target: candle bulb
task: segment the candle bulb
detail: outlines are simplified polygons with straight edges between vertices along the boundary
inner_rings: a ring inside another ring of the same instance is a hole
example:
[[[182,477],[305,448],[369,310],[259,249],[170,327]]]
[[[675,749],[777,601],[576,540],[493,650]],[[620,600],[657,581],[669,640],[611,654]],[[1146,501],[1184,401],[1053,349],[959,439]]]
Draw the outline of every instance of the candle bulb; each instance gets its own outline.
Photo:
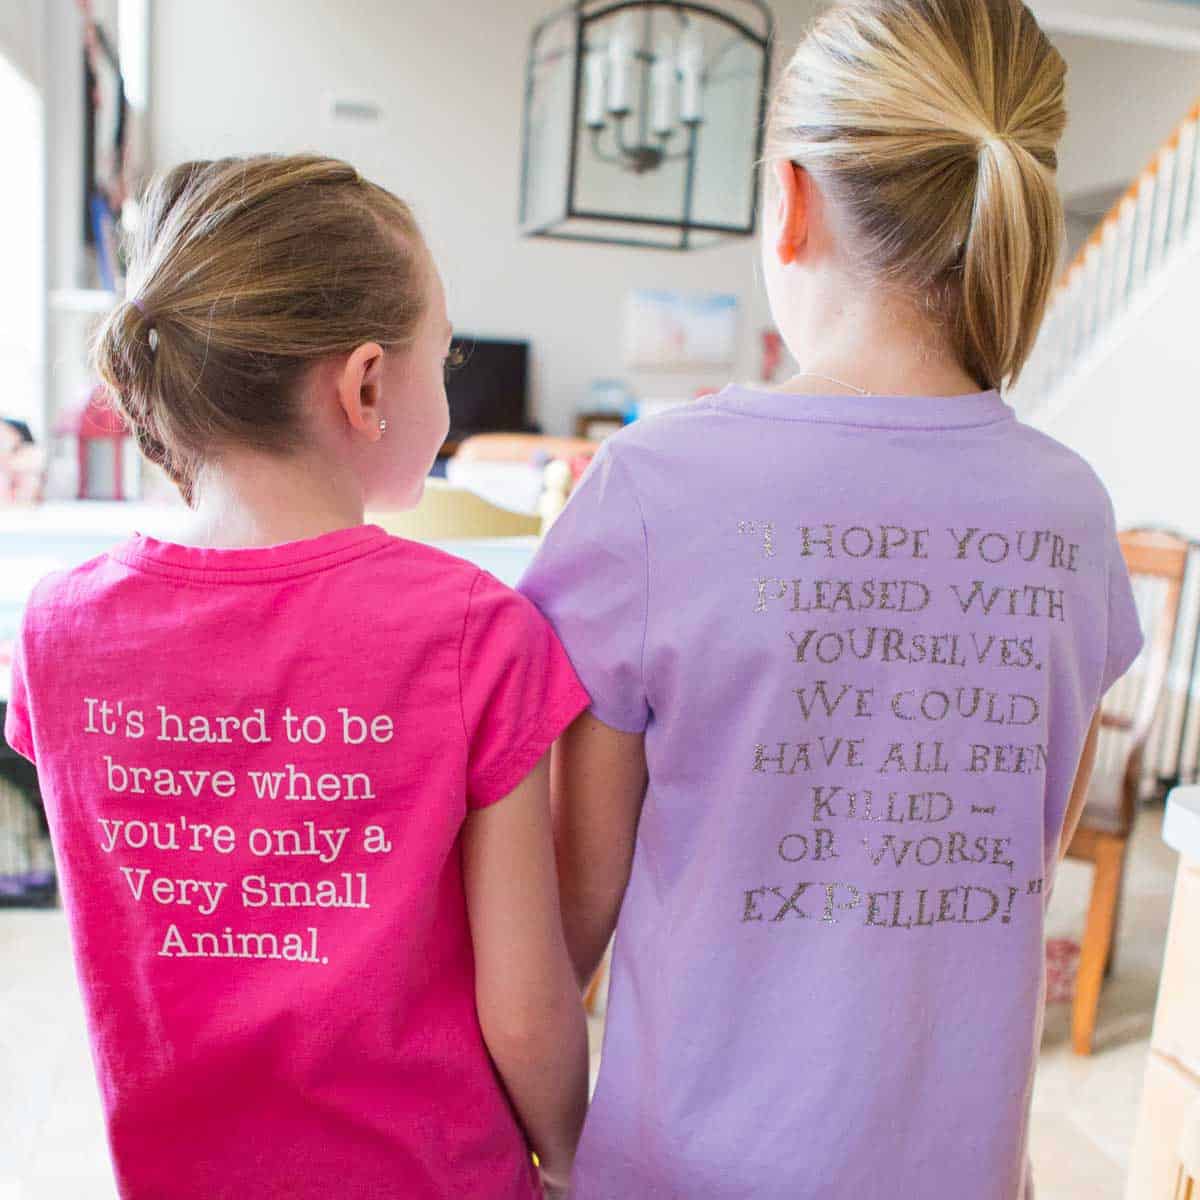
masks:
[[[685,33],[680,46],[679,63],[681,82],[680,118],[685,124],[696,123],[702,121],[702,82],[704,51],[703,35],[696,26],[692,24]]]
[[[670,42],[664,39],[659,43],[651,75],[653,130],[659,136],[670,136],[674,123],[674,94],[676,75],[675,61]]]
[[[609,44],[608,108],[611,113],[627,113],[630,109],[631,69],[634,50],[634,32],[630,17],[627,13],[618,22]]]
[[[605,55],[593,50],[586,57],[586,73],[587,83],[585,119],[588,127],[596,129],[603,128],[605,121],[606,80],[605,75]]]

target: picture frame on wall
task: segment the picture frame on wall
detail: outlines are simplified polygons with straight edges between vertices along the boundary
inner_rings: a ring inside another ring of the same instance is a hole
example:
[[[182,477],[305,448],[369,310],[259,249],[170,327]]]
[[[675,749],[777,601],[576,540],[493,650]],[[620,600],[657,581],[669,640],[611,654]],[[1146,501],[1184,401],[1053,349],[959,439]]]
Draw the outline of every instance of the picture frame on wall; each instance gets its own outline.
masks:
[[[629,294],[626,306],[625,339],[625,362],[633,369],[700,372],[732,367],[736,356],[739,313],[739,303],[736,295],[720,293],[690,293],[638,289]]]

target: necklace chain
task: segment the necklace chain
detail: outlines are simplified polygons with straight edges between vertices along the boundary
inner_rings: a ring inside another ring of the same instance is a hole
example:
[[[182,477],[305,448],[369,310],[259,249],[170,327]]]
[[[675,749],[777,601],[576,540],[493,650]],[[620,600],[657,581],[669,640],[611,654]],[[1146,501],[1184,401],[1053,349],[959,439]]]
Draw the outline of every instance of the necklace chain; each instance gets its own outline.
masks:
[[[816,379],[836,384],[860,395],[865,396],[869,394],[868,390],[836,378],[814,372],[801,370],[795,373],[794,377],[800,377]]]

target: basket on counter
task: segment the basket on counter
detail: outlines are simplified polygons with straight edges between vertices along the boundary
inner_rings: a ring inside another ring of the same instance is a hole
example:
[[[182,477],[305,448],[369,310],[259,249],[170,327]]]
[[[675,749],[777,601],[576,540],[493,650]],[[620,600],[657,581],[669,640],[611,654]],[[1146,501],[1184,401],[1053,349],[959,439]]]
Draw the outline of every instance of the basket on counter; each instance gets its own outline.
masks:
[[[0,738],[0,907],[53,907],[57,902],[57,881],[48,829],[33,766],[15,754]],[[5,706],[0,702],[0,720]]]

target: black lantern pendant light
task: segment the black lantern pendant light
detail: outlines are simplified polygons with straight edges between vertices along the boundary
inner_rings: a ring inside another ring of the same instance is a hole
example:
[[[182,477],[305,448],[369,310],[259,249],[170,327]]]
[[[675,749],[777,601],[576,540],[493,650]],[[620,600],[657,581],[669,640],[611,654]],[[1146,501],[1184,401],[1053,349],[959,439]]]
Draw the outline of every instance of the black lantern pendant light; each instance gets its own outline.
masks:
[[[765,0],[579,0],[538,25],[532,36],[528,63],[523,140],[521,226],[526,235],[684,250],[754,233],[757,214],[757,163],[761,154],[773,21]]]

